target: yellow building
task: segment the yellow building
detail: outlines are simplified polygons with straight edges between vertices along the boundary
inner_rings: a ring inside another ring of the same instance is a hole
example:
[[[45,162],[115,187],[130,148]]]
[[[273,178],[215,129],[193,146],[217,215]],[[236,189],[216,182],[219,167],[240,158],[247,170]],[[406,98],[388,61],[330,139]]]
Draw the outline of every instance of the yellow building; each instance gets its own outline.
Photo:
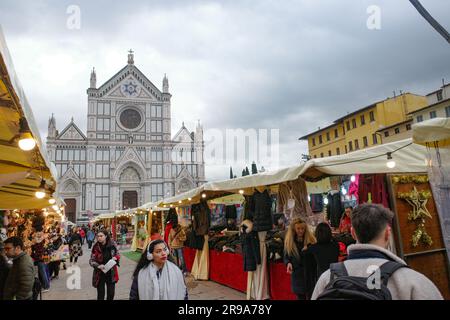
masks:
[[[377,132],[380,128],[393,126],[398,123],[402,123],[410,118],[407,114],[424,107],[427,103],[426,97],[410,93],[405,93],[398,96],[376,102],[338,119],[331,125],[301,137],[299,140],[308,140],[308,144],[309,154],[311,158],[317,158],[342,154],[383,143],[379,132]]]

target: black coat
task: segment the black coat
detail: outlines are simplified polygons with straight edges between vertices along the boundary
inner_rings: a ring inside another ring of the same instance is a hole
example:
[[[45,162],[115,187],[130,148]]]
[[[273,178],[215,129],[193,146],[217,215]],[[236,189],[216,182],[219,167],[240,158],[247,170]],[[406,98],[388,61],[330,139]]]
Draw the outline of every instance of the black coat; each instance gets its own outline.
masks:
[[[186,236],[187,238],[186,246],[190,248],[199,250],[203,250],[204,243],[205,239],[204,236],[198,236],[192,228],[190,231],[188,231]]]
[[[198,204],[194,204],[191,209],[192,211],[193,228],[197,236],[200,236],[207,235],[209,231],[210,223],[210,210],[206,202],[202,202]]]
[[[253,217],[254,231],[258,232],[263,231],[267,231],[271,230],[273,225],[272,212],[272,199],[269,194],[267,190],[261,193],[256,190],[250,203],[251,208],[249,209],[253,212]]]
[[[333,241],[329,243],[323,244],[314,244],[308,247],[307,251],[305,252],[310,253],[314,256],[317,266],[317,278],[319,278],[321,274],[330,268],[330,264],[338,262],[339,251],[339,247],[337,243]]]
[[[298,295],[301,294],[305,294],[311,296],[314,289],[315,284],[317,281],[317,267],[315,263],[314,256],[306,251],[303,251],[303,242],[297,242],[296,240],[297,249],[299,253],[299,257],[291,256],[285,254],[284,259],[285,264],[292,263],[293,271],[291,275],[291,288],[293,293]]]
[[[3,298],[6,280],[7,280],[8,274],[11,267],[8,263],[6,257],[2,255],[0,255],[0,301],[4,300]]]
[[[241,235],[242,248],[244,264],[244,271],[254,271],[257,269],[257,265],[261,264],[260,246],[258,236],[256,232],[253,231],[249,233],[243,232]]]

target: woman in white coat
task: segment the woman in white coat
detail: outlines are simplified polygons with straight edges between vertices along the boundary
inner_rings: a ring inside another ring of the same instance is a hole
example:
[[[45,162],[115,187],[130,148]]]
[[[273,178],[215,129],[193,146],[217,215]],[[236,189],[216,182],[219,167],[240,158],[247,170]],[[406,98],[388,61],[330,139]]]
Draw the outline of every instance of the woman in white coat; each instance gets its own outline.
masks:
[[[133,274],[133,281],[130,293],[130,300],[188,300],[187,288],[185,284],[184,277],[178,266],[168,260],[169,250],[167,244],[162,240],[158,239],[150,242],[146,249],[143,253]]]

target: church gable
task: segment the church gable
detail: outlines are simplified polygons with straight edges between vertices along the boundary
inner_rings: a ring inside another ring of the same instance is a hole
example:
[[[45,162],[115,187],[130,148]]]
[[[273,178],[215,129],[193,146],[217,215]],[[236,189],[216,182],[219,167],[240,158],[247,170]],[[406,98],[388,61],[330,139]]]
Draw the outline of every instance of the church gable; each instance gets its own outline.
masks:
[[[141,157],[136,151],[134,148],[132,148],[128,147],[123,153],[120,157],[120,158],[116,160],[116,168],[119,169],[127,163],[132,162],[136,163],[145,173],[145,162]]]
[[[72,164],[70,164],[66,172],[62,174],[61,181],[68,180],[72,180],[79,181],[80,179],[80,178],[76,173],[73,168]]]
[[[185,142],[189,142],[189,143],[194,141],[191,134],[184,125],[182,127],[174,137],[173,140],[174,142],[178,142],[182,143]]]
[[[97,89],[100,97],[106,97],[139,98],[151,99],[157,101],[162,101],[162,93],[142,72],[133,65],[128,65]]]
[[[64,140],[73,140],[84,141],[87,139],[85,135],[82,132],[75,124],[72,119],[71,123],[57,136],[57,139]]]

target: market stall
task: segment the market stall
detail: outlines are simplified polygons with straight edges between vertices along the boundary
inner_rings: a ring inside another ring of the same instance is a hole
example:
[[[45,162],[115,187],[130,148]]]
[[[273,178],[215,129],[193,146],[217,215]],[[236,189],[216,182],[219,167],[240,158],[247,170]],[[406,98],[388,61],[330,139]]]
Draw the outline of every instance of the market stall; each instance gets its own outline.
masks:
[[[0,30],[0,151],[0,209],[40,209],[50,206],[49,201],[54,195],[56,188],[56,168],[49,160],[45,146],[42,142],[32,111],[15,71],[2,31]]]
[[[437,235],[433,235],[439,228],[434,223],[434,231],[431,223],[427,228],[432,240],[436,241],[433,246],[435,251],[431,252],[434,262],[433,270],[442,276],[440,278],[442,283],[441,287],[447,287],[450,286],[450,276],[446,277],[442,274],[443,266],[447,265],[447,270],[450,274],[450,224],[447,222],[450,221],[450,118],[437,118],[418,123],[413,125],[413,142],[427,147],[427,156],[426,160],[429,180],[438,216],[440,224],[440,228],[442,236]],[[431,249],[429,247],[426,252],[416,255],[417,262],[420,263],[424,255],[430,256]],[[429,212],[433,216],[434,207]]]
[[[412,138],[371,148],[354,152],[350,154],[308,161],[302,171],[302,176],[312,181],[316,181],[331,176],[339,176],[343,177],[353,175],[357,177],[353,182],[359,185],[354,189],[358,204],[366,202],[379,203],[391,209],[394,213],[393,237],[389,249],[407,262],[413,269],[426,275],[439,289],[446,299],[450,299],[448,261],[439,215],[436,208],[436,203],[429,181],[430,177],[427,173],[429,162],[427,148],[412,142]]]
[[[407,185],[403,188],[410,188],[423,182],[422,176],[426,171],[425,160],[426,148],[412,143],[411,139],[400,141],[358,151],[345,155],[311,160],[302,165],[230,180],[208,183],[184,194],[163,200],[164,205],[176,206],[197,203],[202,199],[209,200],[228,194],[241,194],[247,199],[256,192],[260,193],[265,192],[274,196],[272,215],[282,213],[288,221],[293,216],[303,216],[312,227],[323,220],[332,220],[335,225],[339,222],[339,216],[335,217],[336,212],[342,215],[342,210],[332,209],[333,195],[342,207],[346,203],[354,205],[365,202],[380,203],[396,212],[396,226],[400,225],[401,221],[411,209],[406,207],[408,203],[397,183],[403,179],[412,180],[414,185]],[[256,289],[247,289],[253,298],[262,299],[268,295],[275,299],[287,299],[295,297],[286,293],[289,286],[289,276],[286,275],[285,268],[278,257],[269,263],[252,281],[257,283]],[[403,257],[400,241],[411,241],[409,236],[402,235],[397,232],[392,240],[391,250]],[[320,197],[327,198],[322,204],[322,210],[315,209],[320,200],[318,195],[312,200],[313,190],[319,190]],[[445,291],[436,279],[436,269],[432,272],[424,272],[438,285],[445,295]],[[215,273],[216,263],[209,258],[210,275]],[[397,203],[402,203],[403,209],[399,210]],[[269,246],[267,239],[260,239],[264,243]],[[323,213],[321,218],[317,218],[317,212]],[[239,275],[244,274],[242,267]],[[425,263],[423,268],[430,267]],[[274,221],[273,228],[278,224]],[[302,180],[308,181],[308,186]],[[437,233],[437,238],[443,237]],[[223,283],[225,279],[218,279]],[[269,284],[266,279],[268,274]]]

